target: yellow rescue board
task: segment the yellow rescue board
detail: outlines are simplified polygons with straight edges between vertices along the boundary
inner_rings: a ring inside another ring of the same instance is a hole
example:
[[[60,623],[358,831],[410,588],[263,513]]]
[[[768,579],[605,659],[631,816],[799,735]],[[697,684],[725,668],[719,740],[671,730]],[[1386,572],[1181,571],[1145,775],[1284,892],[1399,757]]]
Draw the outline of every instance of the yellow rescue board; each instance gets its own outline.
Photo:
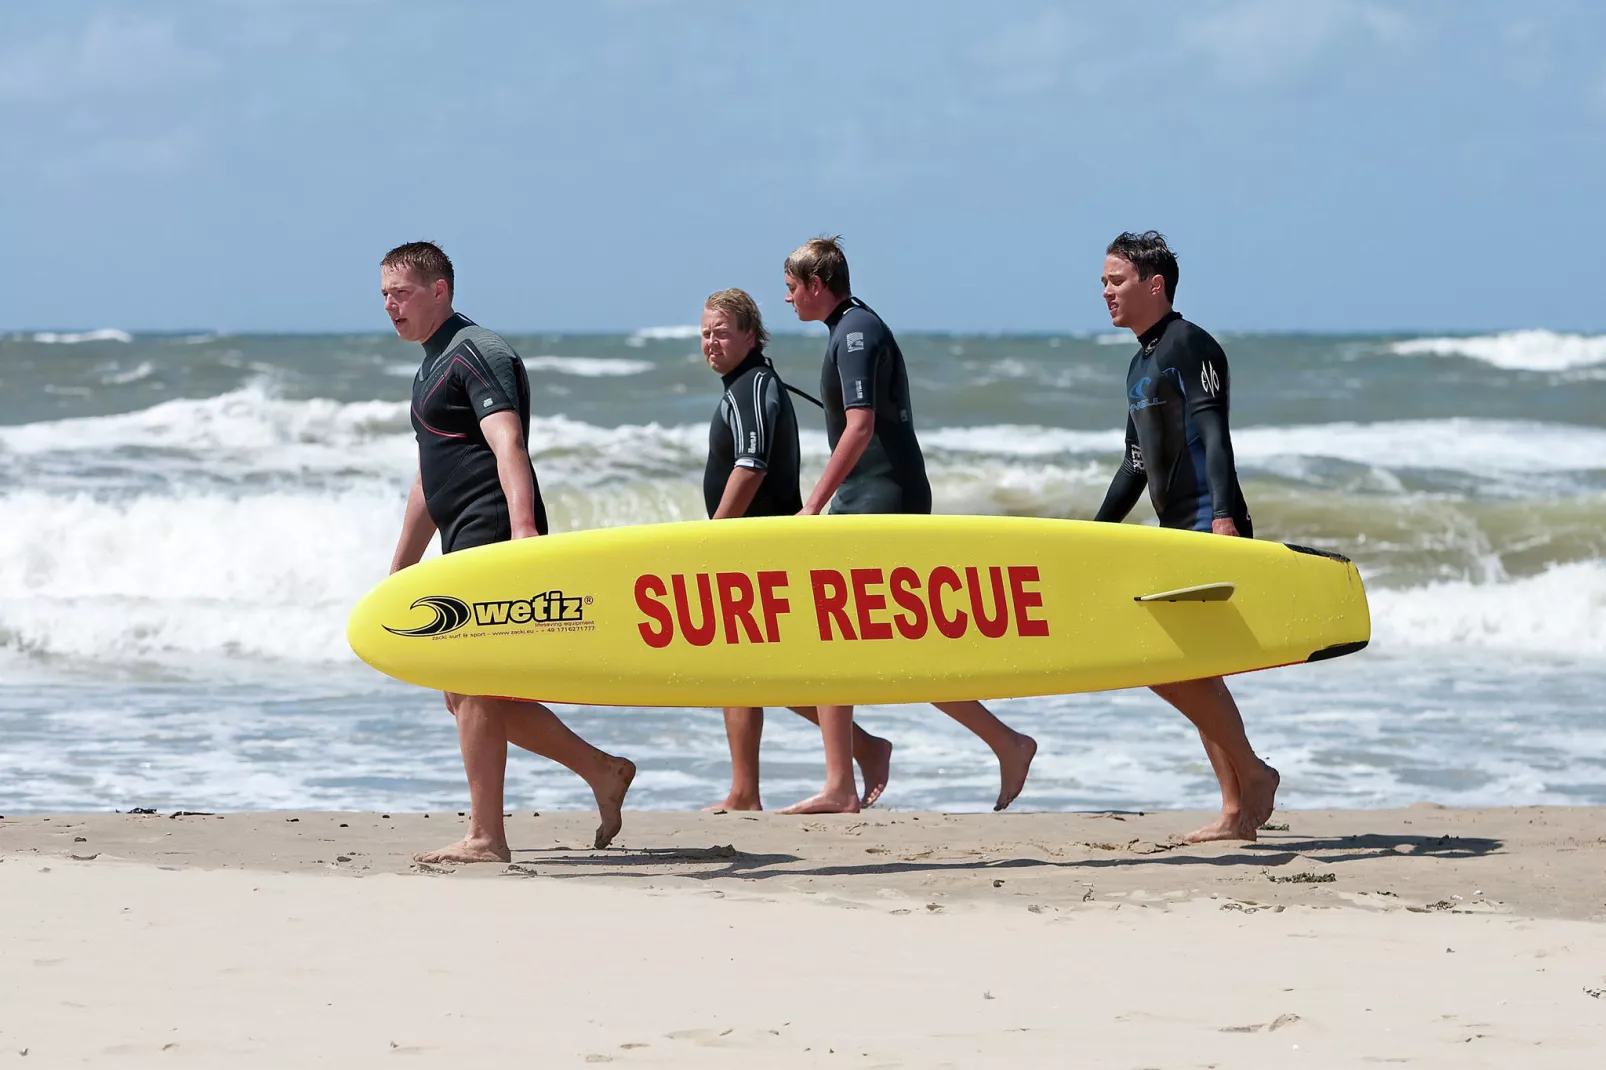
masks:
[[[390,676],[438,690],[575,703],[656,706],[853,704],[982,699],[1114,689],[1247,671],[1350,653],[1370,639],[1369,614],[1361,577],[1348,559],[1276,543],[1127,525],[1027,518],[887,515],[762,518],[623,527],[546,536],[453,553],[404,570],[383,581],[354,608],[347,625],[350,645],[363,660]]]

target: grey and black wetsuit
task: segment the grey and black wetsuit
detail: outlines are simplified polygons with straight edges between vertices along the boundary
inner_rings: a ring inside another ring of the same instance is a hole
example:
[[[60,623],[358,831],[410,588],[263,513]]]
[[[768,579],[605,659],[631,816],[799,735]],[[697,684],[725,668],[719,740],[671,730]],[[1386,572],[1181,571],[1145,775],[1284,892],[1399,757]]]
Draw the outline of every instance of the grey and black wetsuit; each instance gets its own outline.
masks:
[[[791,516],[803,508],[799,488],[799,439],[795,412],[785,387],[763,351],[755,349],[740,365],[722,377],[725,391],[711,422],[708,453],[703,484],[705,502],[710,518],[717,510],[734,467],[745,467],[766,472],[744,516]]]
[[[913,423],[909,384],[904,358],[892,333],[877,314],[857,298],[848,297],[825,319],[831,335],[822,373],[821,392],[829,444],[834,451],[846,427],[846,409],[867,408],[874,413],[874,434],[860,459],[836,492],[831,513],[930,513],[932,502],[931,489]]]
[[[423,345],[425,356],[413,384],[411,416],[419,447],[420,475],[427,508],[440,533],[442,553],[511,539],[509,507],[498,475],[497,460],[479,425],[487,415],[507,411],[517,412],[527,449],[530,420],[530,394],[525,366],[513,349],[498,335],[455,313]],[[547,533],[547,518],[532,464],[534,520],[538,533]]]
[[[1252,537],[1251,519],[1237,478],[1229,430],[1229,373],[1225,352],[1207,332],[1172,311],[1139,337],[1141,349],[1133,358],[1127,375],[1128,419],[1126,431],[1126,454],[1095,520],[1119,522],[1131,511],[1146,485],[1161,526],[1210,532],[1213,519],[1232,518],[1241,536]]]

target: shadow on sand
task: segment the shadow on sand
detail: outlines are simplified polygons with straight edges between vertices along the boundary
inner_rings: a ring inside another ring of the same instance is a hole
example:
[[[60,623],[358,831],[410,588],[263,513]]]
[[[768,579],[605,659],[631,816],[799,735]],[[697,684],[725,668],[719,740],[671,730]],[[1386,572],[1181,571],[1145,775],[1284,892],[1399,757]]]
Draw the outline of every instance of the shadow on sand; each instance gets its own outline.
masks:
[[[1498,852],[1505,846],[1502,840],[1483,838],[1382,834],[1361,834],[1330,838],[1277,839],[1237,845],[1229,854],[1191,854],[1197,845],[1159,845],[1158,852],[1069,860],[1023,857],[944,861],[909,860],[808,866],[806,858],[791,854],[752,854],[722,844],[703,848],[671,848],[608,852],[586,852],[555,848],[515,850],[515,863],[542,866],[542,875],[554,877],[607,876],[634,877],[676,876],[704,880],[731,878],[758,880],[782,877],[860,877],[1048,868],[1069,871],[1094,871],[1135,866],[1267,867],[1284,865],[1302,857],[1330,865],[1369,859],[1475,858]],[[1103,852],[1109,848],[1075,841],[1068,845]]]

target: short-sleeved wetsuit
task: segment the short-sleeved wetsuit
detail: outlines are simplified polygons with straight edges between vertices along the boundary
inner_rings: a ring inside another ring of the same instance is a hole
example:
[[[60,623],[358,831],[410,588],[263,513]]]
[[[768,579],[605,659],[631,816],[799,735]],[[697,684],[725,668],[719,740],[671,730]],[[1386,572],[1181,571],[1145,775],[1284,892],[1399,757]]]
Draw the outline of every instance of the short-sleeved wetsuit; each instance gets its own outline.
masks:
[[[711,423],[703,487],[708,514],[712,517],[718,508],[734,467],[744,467],[766,472],[744,516],[792,516],[803,508],[799,488],[799,439],[795,412],[785,387],[762,350],[755,349],[740,365],[722,377],[725,391]]]
[[[892,333],[878,315],[855,297],[845,299],[825,321],[831,332],[822,374],[821,392],[829,444],[834,451],[847,425],[846,409],[867,408],[874,413],[874,434],[860,459],[837,491],[830,511],[834,513],[930,513],[932,501],[931,490],[913,422],[908,378],[904,358]]]
[[[1127,376],[1128,419],[1126,433],[1126,454],[1095,520],[1119,522],[1131,511],[1146,484],[1161,526],[1210,532],[1213,519],[1232,518],[1241,536],[1252,537],[1251,519],[1237,478],[1229,430],[1229,374],[1225,352],[1207,332],[1172,311],[1139,337],[1141,349],[1133,358]]]
[[[525,366],[513,349],[498,335],[455,313],[423,345],[425,356],[414,381],[411,416],[419,447],[420,475],[427,508],[440,533],[443,554],[512,538],[508,503],[499,478],[496,458],[479,425],[487,415],[506,411],[517,412],[526,445],[530,426],[530,394]],[[535,527],[541,535],[547,532],[546,512],[531,465]]]

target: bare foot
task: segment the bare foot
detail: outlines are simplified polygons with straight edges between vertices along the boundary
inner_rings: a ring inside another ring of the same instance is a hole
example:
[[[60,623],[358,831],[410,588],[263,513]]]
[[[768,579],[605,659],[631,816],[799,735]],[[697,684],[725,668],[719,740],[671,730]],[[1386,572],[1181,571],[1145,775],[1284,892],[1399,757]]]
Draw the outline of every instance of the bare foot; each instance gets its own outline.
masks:
[[[611,758],[607,769],[598,781],[590,782],[598,808],[601,819],[594,838],[594,848],[601,849],[607,847],[622,828],[622,804],[636,773],[636,768],[633,762],[623,758]]]
[[[889,740],[880,737],[868,736],[869,741],[862,749],[864,753],[855,755],[864,783],[864,792],[858,807],[868,808],[876,802],[887,786],[890,772],[890,758],[894,747]],[[781,812],[811,812],[791,809]],[[833,811],[815,811],[820,812],[837,812]]]
[[[763,808],[760,801],[757,797],[740,796],[732,792],[724,801],[703,808],[704,812],[714,812],[718,813],[734,811],[762,811]]]
[[[1017,798],[1023,787],[1029,773],[1030,766],[1037,750],[1036,741],[1031,737],[1017,731],[1013,748],[1005,754],[999,755],[1001,784],[1001,790],[994,808],[995,812],[1004,810]]]
[[[447,863],[507,862],[511,860],[510,850],[505,842],[497,843],[481,840],[465,839],[444,848],[413,855],[415,861],[425,863]]]
[[[860,811],[860,801],[856,793],[851,790],[839,795],[822,792],[777,812],[783,814],[855,813]]]
[[[1280,774],[1268,764],[1261,762],[1259,771],[1251,780],[1241,785],[1245,823],[1253,831],[1270,819],[1275,809],[1275,796],[1280,784]]]
[[[1223,812],[1218,820],[1193,831],[1182,837],[1183,842],[1191,844],[1227,840],[1244,840],[1253,841],[1257,839],[1256,826],[1247,822],[1239,815]]]

